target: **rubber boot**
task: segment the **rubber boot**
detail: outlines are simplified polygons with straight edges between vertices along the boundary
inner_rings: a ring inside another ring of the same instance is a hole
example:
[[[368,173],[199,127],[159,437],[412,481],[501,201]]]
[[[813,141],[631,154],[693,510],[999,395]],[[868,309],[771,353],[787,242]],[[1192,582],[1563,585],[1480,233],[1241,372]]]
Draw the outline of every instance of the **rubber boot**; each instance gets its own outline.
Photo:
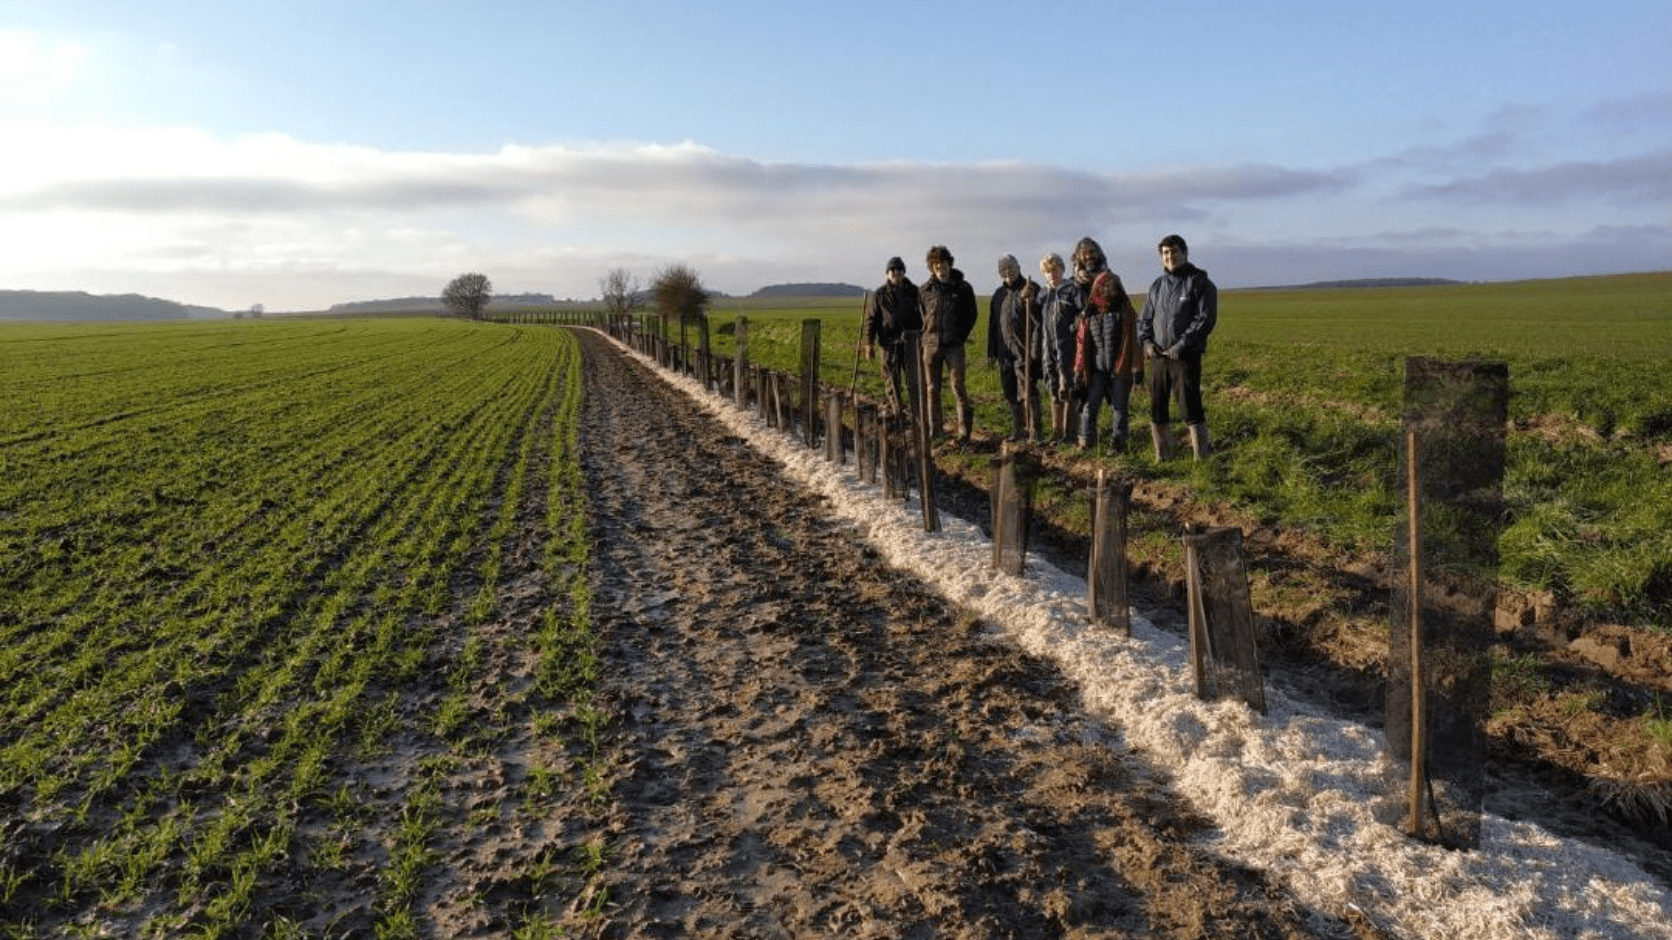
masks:
[[[1175,440],[1168,426],[1164,424],[1151,424],[1151,432],[1155,458],[1157,462],[1170,460],[1174,455]]]
[[[1024,409],[1020,402],[1009,404],[1012,423],[1012,431],[1009,439],[1014,442],[1021,442],[1026,435]]]
[[[1203,422],[1188,425],[1187,429],[1191,448],[1195,459],[1199,461],[1209,456],[1212,452],[1209,438],[1207,425]]]
[[[966,404],[958,407],[958,440],[960,444],[969,444],[973,428],[973,407]]]

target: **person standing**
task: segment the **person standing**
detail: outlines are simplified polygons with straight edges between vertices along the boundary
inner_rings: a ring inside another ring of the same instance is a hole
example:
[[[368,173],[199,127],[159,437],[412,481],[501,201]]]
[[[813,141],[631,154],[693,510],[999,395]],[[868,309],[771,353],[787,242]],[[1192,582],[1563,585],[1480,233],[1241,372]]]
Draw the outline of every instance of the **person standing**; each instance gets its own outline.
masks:
[[[1076,337],[1076,321],[1081,309],[1078,290],[1065,277],[1066,269],[1062,257],[1053,252],[1041,259],[1039,266],[1044,280],[1041,325],[1041,365],[1043,378],[1051,399],[1051,438],[1060,443],[1071,442],[1078,426],[1079,401],[1073,372]]]
[[[882,368],[889,397],[889,407],[896,418],[902,415],[910,398],[905,395],[915,389],[916,369],[906,367],[903,338],[905,333],[923,329],[918,288],[906,274],[906,267],[902,259],[897,256],[889,259],[885,267],[885,282],[873,293],[865,324],[866,360],[874,358],[876,347],[881,346],[883,355]]]
[[[1136,312],[1118,276],[1106,269],[1096,276],[1091,289],[1076,354],[1077,367],[1085,372],[1077,383],[1086,389],[1078,440],[1080,450],[1090,450],[1097,442],[1098,412],[1106,400],[1113,413],[1109,454],[1123,453],[1128,448],[1129,400],[1135,372],[1141,373],[1136,334]]]
[[[987,357],[999,367],[1001,388],[1012,417],[1011,440],[1036,442],[1041,421],[1041,408],[1037,384],[1040,368],[1041,305],[1039,285],[1031,279],[1023,279],[1017,258],[1007,254],[998,261],[997,268],[1001,283],[990,299]]]
[[[922,357],[927,386],[928,429],[932,437],[941,435],[943,373],[949,374],[957,409],[957,430],[959,443],[968,443],[972,429],[973,408],[967,393],[965,345],[978,319],[978,307],[973,289],[953,263],[953,256],[945,246],[937,245],[930,248],[925,258],[931,277],[919,290],[923,324]]]
[[[1190,263],[1185,239],[1174,233],[1160,240],[1158,249],[1164,272],[1151,286],[1138,319],[1137,334],[1149,364],[1152,436],[1157,461],[1171,457],[1175,441],[1170,432],[1170,399],[1176,396],[1187,423],[1189,440],[1195,459],[1203,459],[1211,450],[1201,390],[1202,361],[1208,338],[1217,322],[1217,289],[1205,271]]]

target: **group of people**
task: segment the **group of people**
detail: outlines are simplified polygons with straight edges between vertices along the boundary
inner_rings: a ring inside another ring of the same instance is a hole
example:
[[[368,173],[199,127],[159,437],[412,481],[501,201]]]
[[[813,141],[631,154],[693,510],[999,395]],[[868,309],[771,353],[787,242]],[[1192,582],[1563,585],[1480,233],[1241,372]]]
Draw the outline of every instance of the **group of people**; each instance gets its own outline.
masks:
[[[1152,444],[1157,461],[1170,458],[1180,445],[1171,428],[1171,403],[1176,399],[1185,420],[1189,445],[1198,460],[1211,451],[1201,391],[1202,357],[1217,319],[1217,289],[1205,272],[1190,263],[1185,239],[1175,234],[1164,237],[1157,246],[1163,273],[1152,283],[1139,312],[1098,244],[1090,237],[1080,239],[1072,253],[1072,272],[1054,251],[1038,262],[1044,285],[1023,275],[1017,258],[1006,254],[996,264],[1000,283],[990,297],[986,358],[1000,370],[1001,387],[1012,417],[1012,440],[1038,441],[1043,436],[1087,450],[1097,447],[1099,416],[1106,403],[1113,414],[1108,452],[1121,453],[1128,447],[1128,404],[1133,385],[1148,382]],[[969,440],[974,416],[966,386],[966,347],[978,320],[977,296],[945,246],[936,245],[926,255],[929,278],[920,288],[908,278],[901,257],[888,259],[885,283],[874,292],[865,316],[864,337],[867,359],[881,347],[889,397],[897,404],[904,401],[902,383],[914,383],[917,370],[906,361],[906,333],[918,332],[930,434],[942,434],[942,382],[949,379],[957,406],[956,433],[961,443]],[[1041,382],[1050,400],[1050,427],[1045,431]]]

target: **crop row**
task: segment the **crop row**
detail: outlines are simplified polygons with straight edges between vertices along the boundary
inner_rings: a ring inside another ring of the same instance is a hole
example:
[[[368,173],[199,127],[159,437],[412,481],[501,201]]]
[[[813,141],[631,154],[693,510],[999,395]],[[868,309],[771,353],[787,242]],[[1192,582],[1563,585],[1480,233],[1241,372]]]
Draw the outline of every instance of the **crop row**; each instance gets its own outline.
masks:
[[[531,489],[559,504],[580,499],[578,489],[548,492],[548,455],[578,392],[575,345],[564,333],[431,321],[372,320],[60,335],[1,343],[7,397],[27,398],[37,421],[1,436],[0,548],[17,561],[0,578],[0,804],[8,821],[0,846],[0,926],[17,937],[80,930],[153,935],[246,933],[255,921],[280,934],[314,916],[308,890],[356,871],[381,872],[371,909],[333,915],[395,936],[412,933],[414,888],[430,857],[425,842],[439,824],[435,798],[462,726],[435,713],[449,699],[417,693],[440,677],[464,686],[481,657],[465,634],[492,614],[512,530]],[[366,767],[382,755],[415,751],[430,755],[371,788]],[[390,808],[387,819],[356,811],[369,802]],[[546,555],[570,556],[580,549],[547,546]]]

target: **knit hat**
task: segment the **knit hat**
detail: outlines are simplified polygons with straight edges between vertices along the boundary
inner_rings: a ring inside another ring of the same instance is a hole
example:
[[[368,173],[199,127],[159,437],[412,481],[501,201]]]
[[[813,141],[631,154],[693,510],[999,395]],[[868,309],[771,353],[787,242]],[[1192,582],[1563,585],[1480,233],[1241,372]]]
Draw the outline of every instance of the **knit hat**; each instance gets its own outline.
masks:
[[[1089,297],[1090,305],[1104,312],[1124,306],[1125,292],[1120,280],[1112,271],[1104,270],[1096,276],[1092,284]]]
[[[907,268],[901,257],[895,256],[890,258],[885,266],[885,272],[896,270],[903,271]]]

